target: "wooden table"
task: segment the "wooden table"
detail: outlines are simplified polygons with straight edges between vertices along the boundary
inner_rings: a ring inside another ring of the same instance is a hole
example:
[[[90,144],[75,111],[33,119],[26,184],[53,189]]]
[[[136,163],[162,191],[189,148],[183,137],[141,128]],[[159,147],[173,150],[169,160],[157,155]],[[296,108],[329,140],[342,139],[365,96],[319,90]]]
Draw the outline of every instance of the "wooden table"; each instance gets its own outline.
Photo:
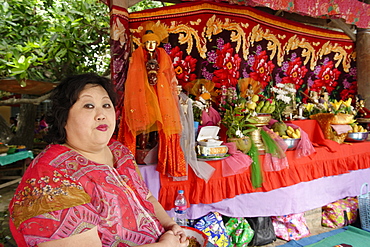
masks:
[[[10,181],[3,183],[0,184],[0,189],[11,185],[17,183],[21,180],[22,176],[24,173],[28,164],[30,163],[30,159],[34,158],[32,151],[21,151],[13,154],[9,154],[4,156],[0,156],[0,180],[10,180]],[[6,171],[10,171],[11,170],[21,170],[21,175],[19,176],[4,176],[4,172]],[[7,166],[17,162],[19,161],[24,161],[23,162],[19,162],[20,164],[21,165],[11,166],[13,167]]]

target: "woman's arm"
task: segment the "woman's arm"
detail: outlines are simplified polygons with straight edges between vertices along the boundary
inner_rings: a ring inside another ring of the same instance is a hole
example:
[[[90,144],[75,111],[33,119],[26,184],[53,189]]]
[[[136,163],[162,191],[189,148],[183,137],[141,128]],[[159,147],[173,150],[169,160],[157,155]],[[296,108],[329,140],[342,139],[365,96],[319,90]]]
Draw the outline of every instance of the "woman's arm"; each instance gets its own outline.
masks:
[[[103,247],[97,231],[97,227],[96,227],[82,233],[65,238],[41,243],[37,246],[42,247]],[[179,238],[171,230],[166,232],[160,237],[159,242],[151,244],[143,245],[149,247],[188,247],[188,241],[184,242],[185,243],[180,243]]]
[[[65,238],[41,243],[37,246],[42,247],[74,247],[72,246],[81,247],[101,247],[102,245],[101,241],[98,234],[97,227],[95,227],[85,232]]]
[[[167,213],[162,206],[154,196],[149,192],[147,199],[153,204],[156,216],[166,231],[172,230],[174,234],[180,238],[180,242],[183,243],[186,241],[186,235],[184,231]]]

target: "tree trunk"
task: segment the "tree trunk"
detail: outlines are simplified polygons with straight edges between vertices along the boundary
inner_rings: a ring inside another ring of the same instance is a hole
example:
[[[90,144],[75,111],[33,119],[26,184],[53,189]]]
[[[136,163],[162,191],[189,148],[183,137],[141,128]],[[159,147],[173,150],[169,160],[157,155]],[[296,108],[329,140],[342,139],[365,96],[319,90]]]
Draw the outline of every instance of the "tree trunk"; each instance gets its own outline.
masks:
[[[0,142],[7,144],[14,136],[14,135],[11,130],[10,126],[6,120],[0,115]]]
[[[25,145],[28,150],[33,149],[34,139],[35,122],[37,110],[37,105],[31,104],[21,104],[20,108],[20,112],[18,122],[18,126],[17,131],[14,137],[10,140],[9,144],[18,145]]]

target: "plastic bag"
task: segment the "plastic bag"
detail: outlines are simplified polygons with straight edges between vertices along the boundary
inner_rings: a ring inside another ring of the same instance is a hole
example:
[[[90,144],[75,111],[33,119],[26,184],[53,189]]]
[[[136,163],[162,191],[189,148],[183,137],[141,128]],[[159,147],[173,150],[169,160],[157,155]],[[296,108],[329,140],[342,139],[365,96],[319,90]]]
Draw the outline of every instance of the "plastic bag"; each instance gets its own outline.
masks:
[[[230,241],[232,246],[242,247],[247,246],[248,246],[248,244],[252,239],[254,235],[254,231],[253,230],[250,226],[247,220],[243,218],[230,218],[226,225],[225,225],[227,233],[229,236]]]
[[[205,216],[200,219],[193,227],[203,232],[207,235],[208,239],[209,242],[216,246],[222,247],[226,247],[229,246],[229,237],[226,231],[226,229],[221,216],[218,212],[211,212]]]
[[[299,213],[295,214],[291,214],[282,216],[271,216],[276,236],[287,241],[293,240],[297,240],[309,235],[310,233],[309,229],[307,225],[306,220],[304,216],[304,213]]]

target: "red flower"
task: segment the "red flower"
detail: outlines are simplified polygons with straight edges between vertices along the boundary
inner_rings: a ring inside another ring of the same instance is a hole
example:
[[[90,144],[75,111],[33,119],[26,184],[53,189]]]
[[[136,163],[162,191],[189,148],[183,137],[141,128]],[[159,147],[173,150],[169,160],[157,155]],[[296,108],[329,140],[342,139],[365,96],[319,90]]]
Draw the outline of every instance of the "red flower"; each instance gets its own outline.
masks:
[[[351,86],[347,89],[342,90],[340,93],[340,99],[345,100],[347,100],[349,98],[353,98],[354,100],[356,93],[357,95],[357,81],[353,81]]]
[[[234,51],[229,42],[223,46],[223,50],[217,50],[217,54],[216,65],[219,69],[214,71],[214,76],[212,80],[215,82],[217,88],[221,88],[222,84],[229,88],[231,86],[236,87],[239,77],[239,71],[241,60],[237,53],[233,55]]]
[[[282,78],[282,83],[286,84],[288,83],[295,84],[295,89],[298,90],[304,82],[303,79],[306,74],[308,70],[305,66],[301,66],[302,62],[300,57],[298,57],[292,61],[289,62],[288,68],[285,74],[288,76]]]
[[[251,72],[250,75],[251,78],[261,83],[261,88],[263,89],[268,85],[271,80],[271,74],[275,66],[272,62],[271,60],[267,62],[268,56],[266,55],[266,51],[262,51],[260,54],[255,56],[255,60],[253,65],[252,68],[254,72]]]
[[[336,80],[338,79],[341,72],[336,69],[332,69],[333,67],[333,62],[329,61],[327,64],[322,66],[318,75],[317,76],[318,79],[314,81],[314,84],[311,89],[314,91],[320,91],[322,87],[326,86],[326,89],[329,94],[334,90],[338,83]]]
[[[171,50],[171,54],[170,55],[172,59],[173,63],[174,70],[176,75],[176,77],[179,83],[184,89],[186,88],[188,83],[196,79],[196,74],[192,74],[192,72],[194,72],[196,67],[197,59],[190,57],[192,56],[187,56],[184,61],[182,59],[183,53],[180,49],[179,47],[175,47],[175,48]]]

